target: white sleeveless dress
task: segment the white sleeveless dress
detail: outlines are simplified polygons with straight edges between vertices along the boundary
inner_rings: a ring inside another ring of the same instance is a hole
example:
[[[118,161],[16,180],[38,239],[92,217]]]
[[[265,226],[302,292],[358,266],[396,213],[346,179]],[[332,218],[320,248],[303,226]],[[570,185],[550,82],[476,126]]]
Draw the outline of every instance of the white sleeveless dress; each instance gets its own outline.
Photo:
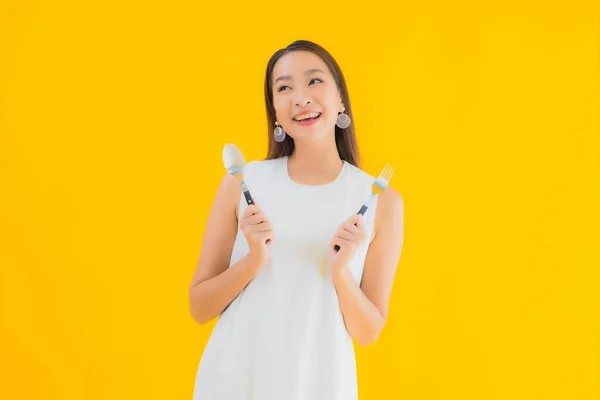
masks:
[[[272,223],[274,238],[270,246],[270,258],[253,279],[220,316],[202,355],[197,372],[193,400],[354,400],[358,398],[355,358],[353,343],[344,323],[335,288],[326,261],[330,251],[329,244],[339,225],[358,211],[369,195],[375,178],[345,161],[342,170],[332,183],[321,185],[303,185],[290,180],[287,168],[288,156],[270,160],[252,161],[245,166],[244,178],[257,206],[263,210]],[[365,259],[371,237],[378,196],[375,196],[364,216],[367,238],[357,252],[349,267],[356,281],[360,284]],[[249,252],[245,237],[239,227],[231,257],[230,266]],[[247,206],[243,194],[240,197],[240,217]]]

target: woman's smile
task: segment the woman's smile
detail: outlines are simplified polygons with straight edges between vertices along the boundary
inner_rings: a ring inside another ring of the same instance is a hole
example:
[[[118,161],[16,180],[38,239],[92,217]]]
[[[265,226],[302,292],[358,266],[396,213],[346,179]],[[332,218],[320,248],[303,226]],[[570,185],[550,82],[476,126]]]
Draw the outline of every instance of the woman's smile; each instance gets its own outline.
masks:
[[[320,118],[322,114],[320,113],[316,113],[314,114],[310,114],[307,119],[306,116],[299,117],[303,119],[298,120],[295,118],[292,119],[295,123],[301,126],[309,126],[315,124]]]

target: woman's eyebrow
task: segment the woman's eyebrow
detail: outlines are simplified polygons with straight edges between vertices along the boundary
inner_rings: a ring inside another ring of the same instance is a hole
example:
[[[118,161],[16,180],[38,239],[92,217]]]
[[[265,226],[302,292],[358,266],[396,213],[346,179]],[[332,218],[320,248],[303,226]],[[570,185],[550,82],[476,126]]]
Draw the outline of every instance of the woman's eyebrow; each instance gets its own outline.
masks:
[[[287,76],[281,76],[277,78],[274,82],[274,84],[278,82],[279,81],[287,80],[291,80],[293,76],[289,75],[285,75]],[[315,72],[319,72],[324,73],[321,69],[315,68],[307,70],[302,74],[307,75],[309,75]]]

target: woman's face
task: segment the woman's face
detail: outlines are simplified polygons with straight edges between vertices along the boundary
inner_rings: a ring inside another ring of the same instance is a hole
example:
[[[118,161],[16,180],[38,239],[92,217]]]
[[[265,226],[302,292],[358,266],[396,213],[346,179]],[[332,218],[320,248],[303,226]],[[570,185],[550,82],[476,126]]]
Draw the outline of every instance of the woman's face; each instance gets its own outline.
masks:
[[[293,51],[281,57],[274,66],[272,77],[273,101],[277,121],[294,140],[319,140],[329,135],[334,135],[337,116],[343,109],[343,104],[338,88],[326,64],[314,53],[307,51]],[[316,119],[299,120],[302,115],[313,117],[318,114]]]

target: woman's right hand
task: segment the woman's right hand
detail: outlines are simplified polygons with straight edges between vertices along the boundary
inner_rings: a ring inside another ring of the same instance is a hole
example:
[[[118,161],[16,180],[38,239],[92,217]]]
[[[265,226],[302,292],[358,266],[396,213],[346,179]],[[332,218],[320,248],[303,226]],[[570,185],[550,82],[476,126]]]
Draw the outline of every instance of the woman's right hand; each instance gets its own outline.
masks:
[[[266,215],[254,204],[252,204],[247,206],[240,220],[240,228],[244,234],[249,247],[250,255],[254,257],[261,264],[267,261],[268,257],[268,249],[267,247],[273,238],[273,232],[271,224]]]

